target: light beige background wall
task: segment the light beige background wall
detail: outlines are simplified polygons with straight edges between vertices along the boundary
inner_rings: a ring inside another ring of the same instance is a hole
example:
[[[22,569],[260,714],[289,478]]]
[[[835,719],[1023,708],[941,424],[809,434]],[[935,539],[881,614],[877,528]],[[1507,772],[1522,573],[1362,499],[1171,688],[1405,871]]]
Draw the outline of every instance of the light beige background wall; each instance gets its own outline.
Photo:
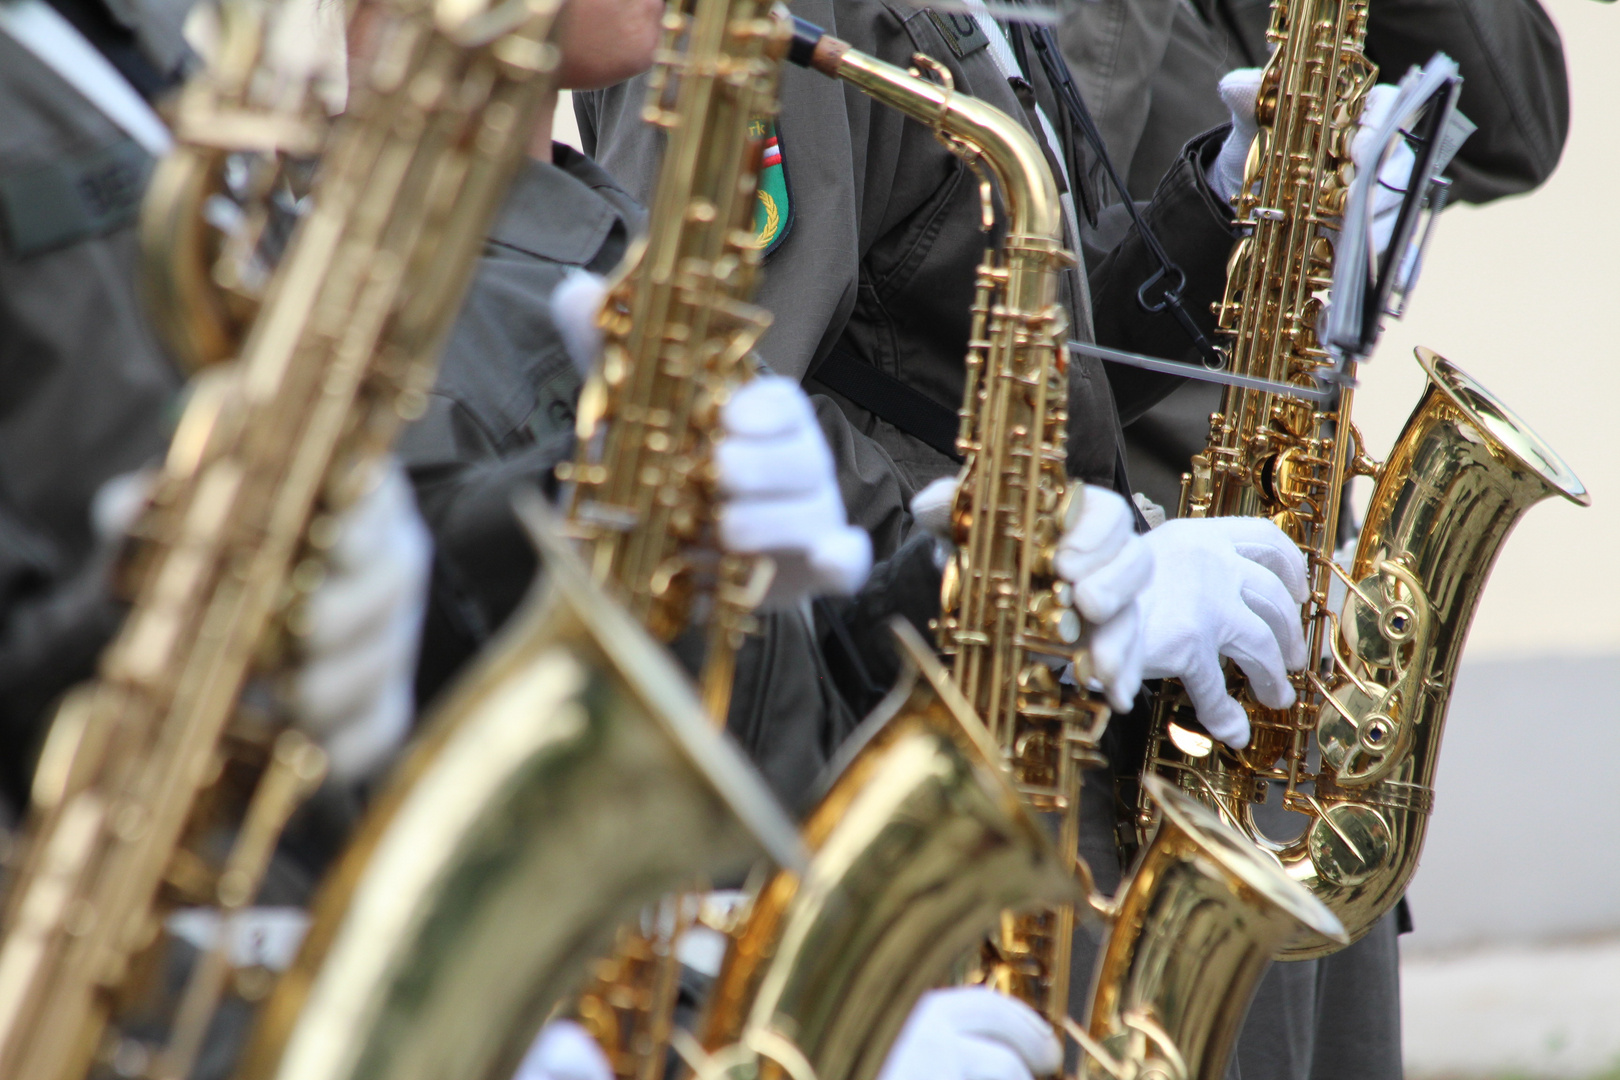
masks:
[[[1380,456],[1393,440],[1422,386],[1421,372],[1410,358],[1412,345],[1425,344],[1458,363],[1508,403],[1566,459],[1594,495],[1591,509],[1543,503],[1528,515],[1505,548],[1475,620],[1468,655],[1474,661],[1507,654],[1620,654],[1620,565],[1615,558],[1620,529],[1620,186],[1620,9],[1590,0],[1543,0],[1563,33],[1572,79],[1572,130],[1563,161],[1550,182],[1534,193],[1480,208],[1458,206],[1444,214],[1407,320],[1390,326],[1375,358],[1364,368],[1364,388],[1355,409],[1372,453]]]

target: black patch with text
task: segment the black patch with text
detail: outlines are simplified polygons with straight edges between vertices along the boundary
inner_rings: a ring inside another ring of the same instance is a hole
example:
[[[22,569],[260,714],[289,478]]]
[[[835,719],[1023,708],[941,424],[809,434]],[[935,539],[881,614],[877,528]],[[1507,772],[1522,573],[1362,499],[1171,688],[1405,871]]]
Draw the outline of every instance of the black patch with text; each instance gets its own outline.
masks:
[[[132,139],[125,138],[95,150],[0,175],[0,221],[7,245],[17,257],[26,257],[59,248],[92,236],[104,235],[136,220],[153,161],[146,151]]]
[[[929,9],[928,14],[941,32],[952,51],[961,60],[989,46],[989,39],[971,14],[960,12],[940,12]]]

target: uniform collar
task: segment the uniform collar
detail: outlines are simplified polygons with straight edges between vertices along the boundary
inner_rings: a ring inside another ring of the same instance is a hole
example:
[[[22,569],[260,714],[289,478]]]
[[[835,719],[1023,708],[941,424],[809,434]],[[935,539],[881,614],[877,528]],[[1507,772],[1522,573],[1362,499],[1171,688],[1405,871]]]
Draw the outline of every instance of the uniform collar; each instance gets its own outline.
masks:
[[[556,263],[587,266],[594,261],[618,225],[628,232],[638,231],[644,216],[631,198],[595,162],[564,144],[553,144],[554,161],[549,163],[530,159],[521,167],[490,237],[492,241]]]

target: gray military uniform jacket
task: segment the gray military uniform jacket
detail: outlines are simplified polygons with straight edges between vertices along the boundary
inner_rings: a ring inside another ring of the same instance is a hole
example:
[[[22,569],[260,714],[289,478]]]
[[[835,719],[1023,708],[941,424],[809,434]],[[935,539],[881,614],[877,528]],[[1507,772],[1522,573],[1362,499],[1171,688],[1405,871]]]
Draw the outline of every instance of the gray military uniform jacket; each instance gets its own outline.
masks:
[[[980,231],[977,185],[968,167],[938,143],[927,128],[819,74],[790,67],[783,71],[778,129],[792,208],[792,227],[768,259],[758,299],[776,319],[759,350],[772,370],[803,379],[817,392],[816,369],[837,348],[953,411],[960,406],[974,271],[988,241]],[[1028,114],[992,59],[982,30],[965,14],[946,20],[906,4],[845,0],[802,0],[793,10],[865,51],[903,67],[915,51],[930,55],[950,69],[957,88],[1020,118]],[[839,415],[824,414],[853,520],[870,530],[880,558],[896,550],[909,525],[904,507],[918,487],[956,468],[949,458],[848,400],[827,392]],[[1139,240],[1130,236],[1109,252],[1089,252],[1085,268],[1066,275],[1063,292],[1076,336],[1161,354],[1183,353],[1186,339],[1170,317],[1149,315],[1135,303],[1135,289],[1152,272]],[[1221,274],[1232,240],[1225,213],[1204,182],[1201,164],[1219,145],[1215,137],[1196,144],[1166,179],[1147,214],[1193,280],[1188,294],[1205,296]],[[654,184],[661,139],[638,118],[646,79],[575,98],[585,148],[644,199]],[[1124,489],[1114,388],[1102,364],[1078,357],[1071,366],[1070,472],[1093,482]],[[1030,77],[1035,97],[1055,124],[1062,115],[1041,71]],[[1077,149],[1066,145],[1055,152],[1072,157]]]
[[[1215,86],[1232,68],[1263,65],[1269,53],[1265,39],[1270,6],[1262,0],[1090,0],[1071,6],[1060,30],[1060,42],[1112,155],[1134,197],[1145,200],[1186,139],[1228,118]],[[1384,81],[1394,82],[1410,67],[1443,50],[1458,62],[1464,82],[1459,109],[1479,126],[1448,167],[1453,200],[1481,203],[1534,188],[1552,174],[1567,135],[1570,114],[1567,76],[1558,30],[1536,0],[1372,0],[1365,48]]]
[[[574,406],[582,382],[550,318],[550,292],[575,267],[604,275],[616,268],[645,219],[643,211],[598,165],[565,146],[557,145],[554,163],[528,162],[520,172],[490,236],[465,304],[453,328],[428,411],[404,436],[399,446],[436,545],[432,596],[419,668],[418,699],[426,703],[517,608],[538,568],[533,550],[511,514],[510,499],[515,486],[532,483],[555,497],[552,469],[572,455]],[[815,779],[857,719],[841,699],[812,639],[811,625],[796,611],[765,615],[763,633],[749,639],[740,658],[728,727],[787,806],[805,807]],[[695,661],[698,641],[677,641],[676,654]]]
[[[150,463],[165,447],[180,375],[153,336],[137,288],[136,212],[153,162],[143,149],[82,95],[10,36],[0,32],[0,765],[0,783],[14,800],[25,792],[37,743],[55,696],[89,673],[122,614],[105,589],[106,552],[98,552],[88,514],[92,496],[107,479]],[[172,76],[186,54],[176,24],[145,13],[123,44],[138,49],[156,72]]]
[[[550,484],[551,467],[571,454],[574,405],[582,380],[551,320],[549,298],[556,285],[573,269],[607,274],[618,264],[645,219],[640,207],[592,162],[560,143],[554,147],[555,164],[530,160],[519,170],[490,234],[463,307],[452,328],[426,414],[404,432],[396,450],[412,476],[420,508],[434,534],[437,547],[432,603],[422,653],[417,697],[426,702],[517,606],[535,569],[533,552],[517,531],[509,509],[510,486],[524,481]]]

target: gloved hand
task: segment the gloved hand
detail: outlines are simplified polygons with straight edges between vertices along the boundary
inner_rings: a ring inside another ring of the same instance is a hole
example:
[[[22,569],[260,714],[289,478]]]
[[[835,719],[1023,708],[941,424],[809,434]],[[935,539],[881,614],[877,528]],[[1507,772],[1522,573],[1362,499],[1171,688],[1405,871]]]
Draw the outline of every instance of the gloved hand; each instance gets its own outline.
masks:
[[[614,1075],[604,1051],[580,1024],[570,1020],[554,1020],[544,1026],[520,1064],[512,1080],[613,1080]]]
[[[1154,554],[1155,574],[1141,601],[1146,656],[1143,674],[1146,678],[1174,677],[1182,680],[1201,722],[1215,738],[1237,749],[1247,745],[1250,735],[1246,713],[1228,693],[1220,657],[1233,658],[1245,674],[1256,699],[1269,708],[1287,708],[1296,698],[1285,672],[1303,668],[1307,662],[1300,607],[1309,594],[1306,563],[1297,546],[1272,522],[1262,518],[1175,519],[1148,533],[1144,540]]]
[[[1128,711],[1141,683],[1144,658],[1138,597],[1154,574],[1154,557],[1136,530],[1129,504],[1112,490],[1087,484],[1083,490],[1083,506],[1074,527],[1059,539],[1054,556],[1054,570],[1072,586],[1074,603],[1085,622],[1083,643],[1089,648],[1096,681],[1117,710]],[[916,524],[947,544],[950,536],[950,511],[960,478],[951,475],[930,483],[912,499],[911,510]]]
[[[602,344],[602,330],[596,320],[606,289],[606,282],[601,276],[582,269],[573,269],[553,290],[549,303],[552,320],[576,369],[582,377],[588,375],[596,363]]]
[[[410,486],[397,462],[389,458],[375,487],[342,517],[338,538],[330,553],[323,581],[306,600],[307,635],[300,642],[302,661],[290,675],[290,702],[297,722],[325,748],[333,776],[346,781],[362,779],[382,765],[407,734],[413,710],[413,682],[432,553],[432,540],[416,509]],[[154,474],[142,470],[109,479],[95,494],[90,509],[92,524],[104,544],[113,545],[132,527],[150,495]]]
[[[762,376],[738,388],[720,410],[722,437],[717,441],[715,456],[719,487],[725,499],[718,518],[721,541],[730,552],[769,555],[776,563],[776,572],[765,605],[784,606],[816,593],[851,593],[863,583],[871,568],[871,541],[866,531],[849,525],[836,479],[834,463],[807,396],[795,381],[779,376]]]
[[[1219,85],[1220,96],[1232,114],[1232,129],[1206,176],[1215,192],[1230,203],[1241,189],[1248,152],[1258,131],[1256,108],[1262,74],[1259,68],[1239,68],[1225,74]],[[1403,139],[1380,169],[1372,216],[1375,254],[1381,255],[1389,242],[1416,159],[1411,149]],[[1358,128],[1351,141],[1351,157],[1358,170],[1374,166],[1379,147],[1373,145],[1371,134],[1383,121],[1399,94],[1395,85],[1377,84],[1368,93]]]
[[[1045,1020],[1023,1003],[984,987],[965,987],[930,991],[923,996],[904,1025],[879,1074],[878,1080],[1027,1080],[1056,1073],[1063,1064],[1062,1046]]]
[[[401,467],[390,458],[375,487],[342,516],[337,540],[328,555],[325,579],[305,601],[308,632],[301,640],[302,662],[293,676],[291,698],[297,721],[327,750],[333,775],[346,780],[362,779],[382,765],[407,735],[413,710],[413,682],[432,554],[432,542]]]
[[[1085,643],[1089,648],[1095,679],[1116,711],[1129,711],[1142,681],[1145,658],[1140,599],[1156,573],[1153,552],[1135,530],[1135,520],[1127,501],[1111,489],[1088,485],[1084,489],[1084,504],[1075,526],[1059,539],[1054,557],[1054,570],[1072,586],[1074,603],[1085,621]]]
[[[870,536],[849,524],[837,483],[833,461],[806,395],[795,382],[781,377],[766,375],[738,388],[721,410],[723,434],[716,451],[719,486],[727,501],[720,513],[721,542],[732,552],[770,555],[777,569],[763,606],[768,608],[790,606],[808,595],[852,592],[863,583],[871,567]],[[553,320],[577,368],[588,374],[601,347],[602,333],[595,320],[606,288],[602,278],[585,271],[575,271],[556,287],[550,300]]]
[[[1220,81],[1218,91],[1231,116],[1232,128],[1206,175],[1211,187],[1226,202],[1232,202],[1241,188],[1249,150],[1258,132],[1256,109],[1262,74],[1261,68],[1238,68],[1227,73]]]

